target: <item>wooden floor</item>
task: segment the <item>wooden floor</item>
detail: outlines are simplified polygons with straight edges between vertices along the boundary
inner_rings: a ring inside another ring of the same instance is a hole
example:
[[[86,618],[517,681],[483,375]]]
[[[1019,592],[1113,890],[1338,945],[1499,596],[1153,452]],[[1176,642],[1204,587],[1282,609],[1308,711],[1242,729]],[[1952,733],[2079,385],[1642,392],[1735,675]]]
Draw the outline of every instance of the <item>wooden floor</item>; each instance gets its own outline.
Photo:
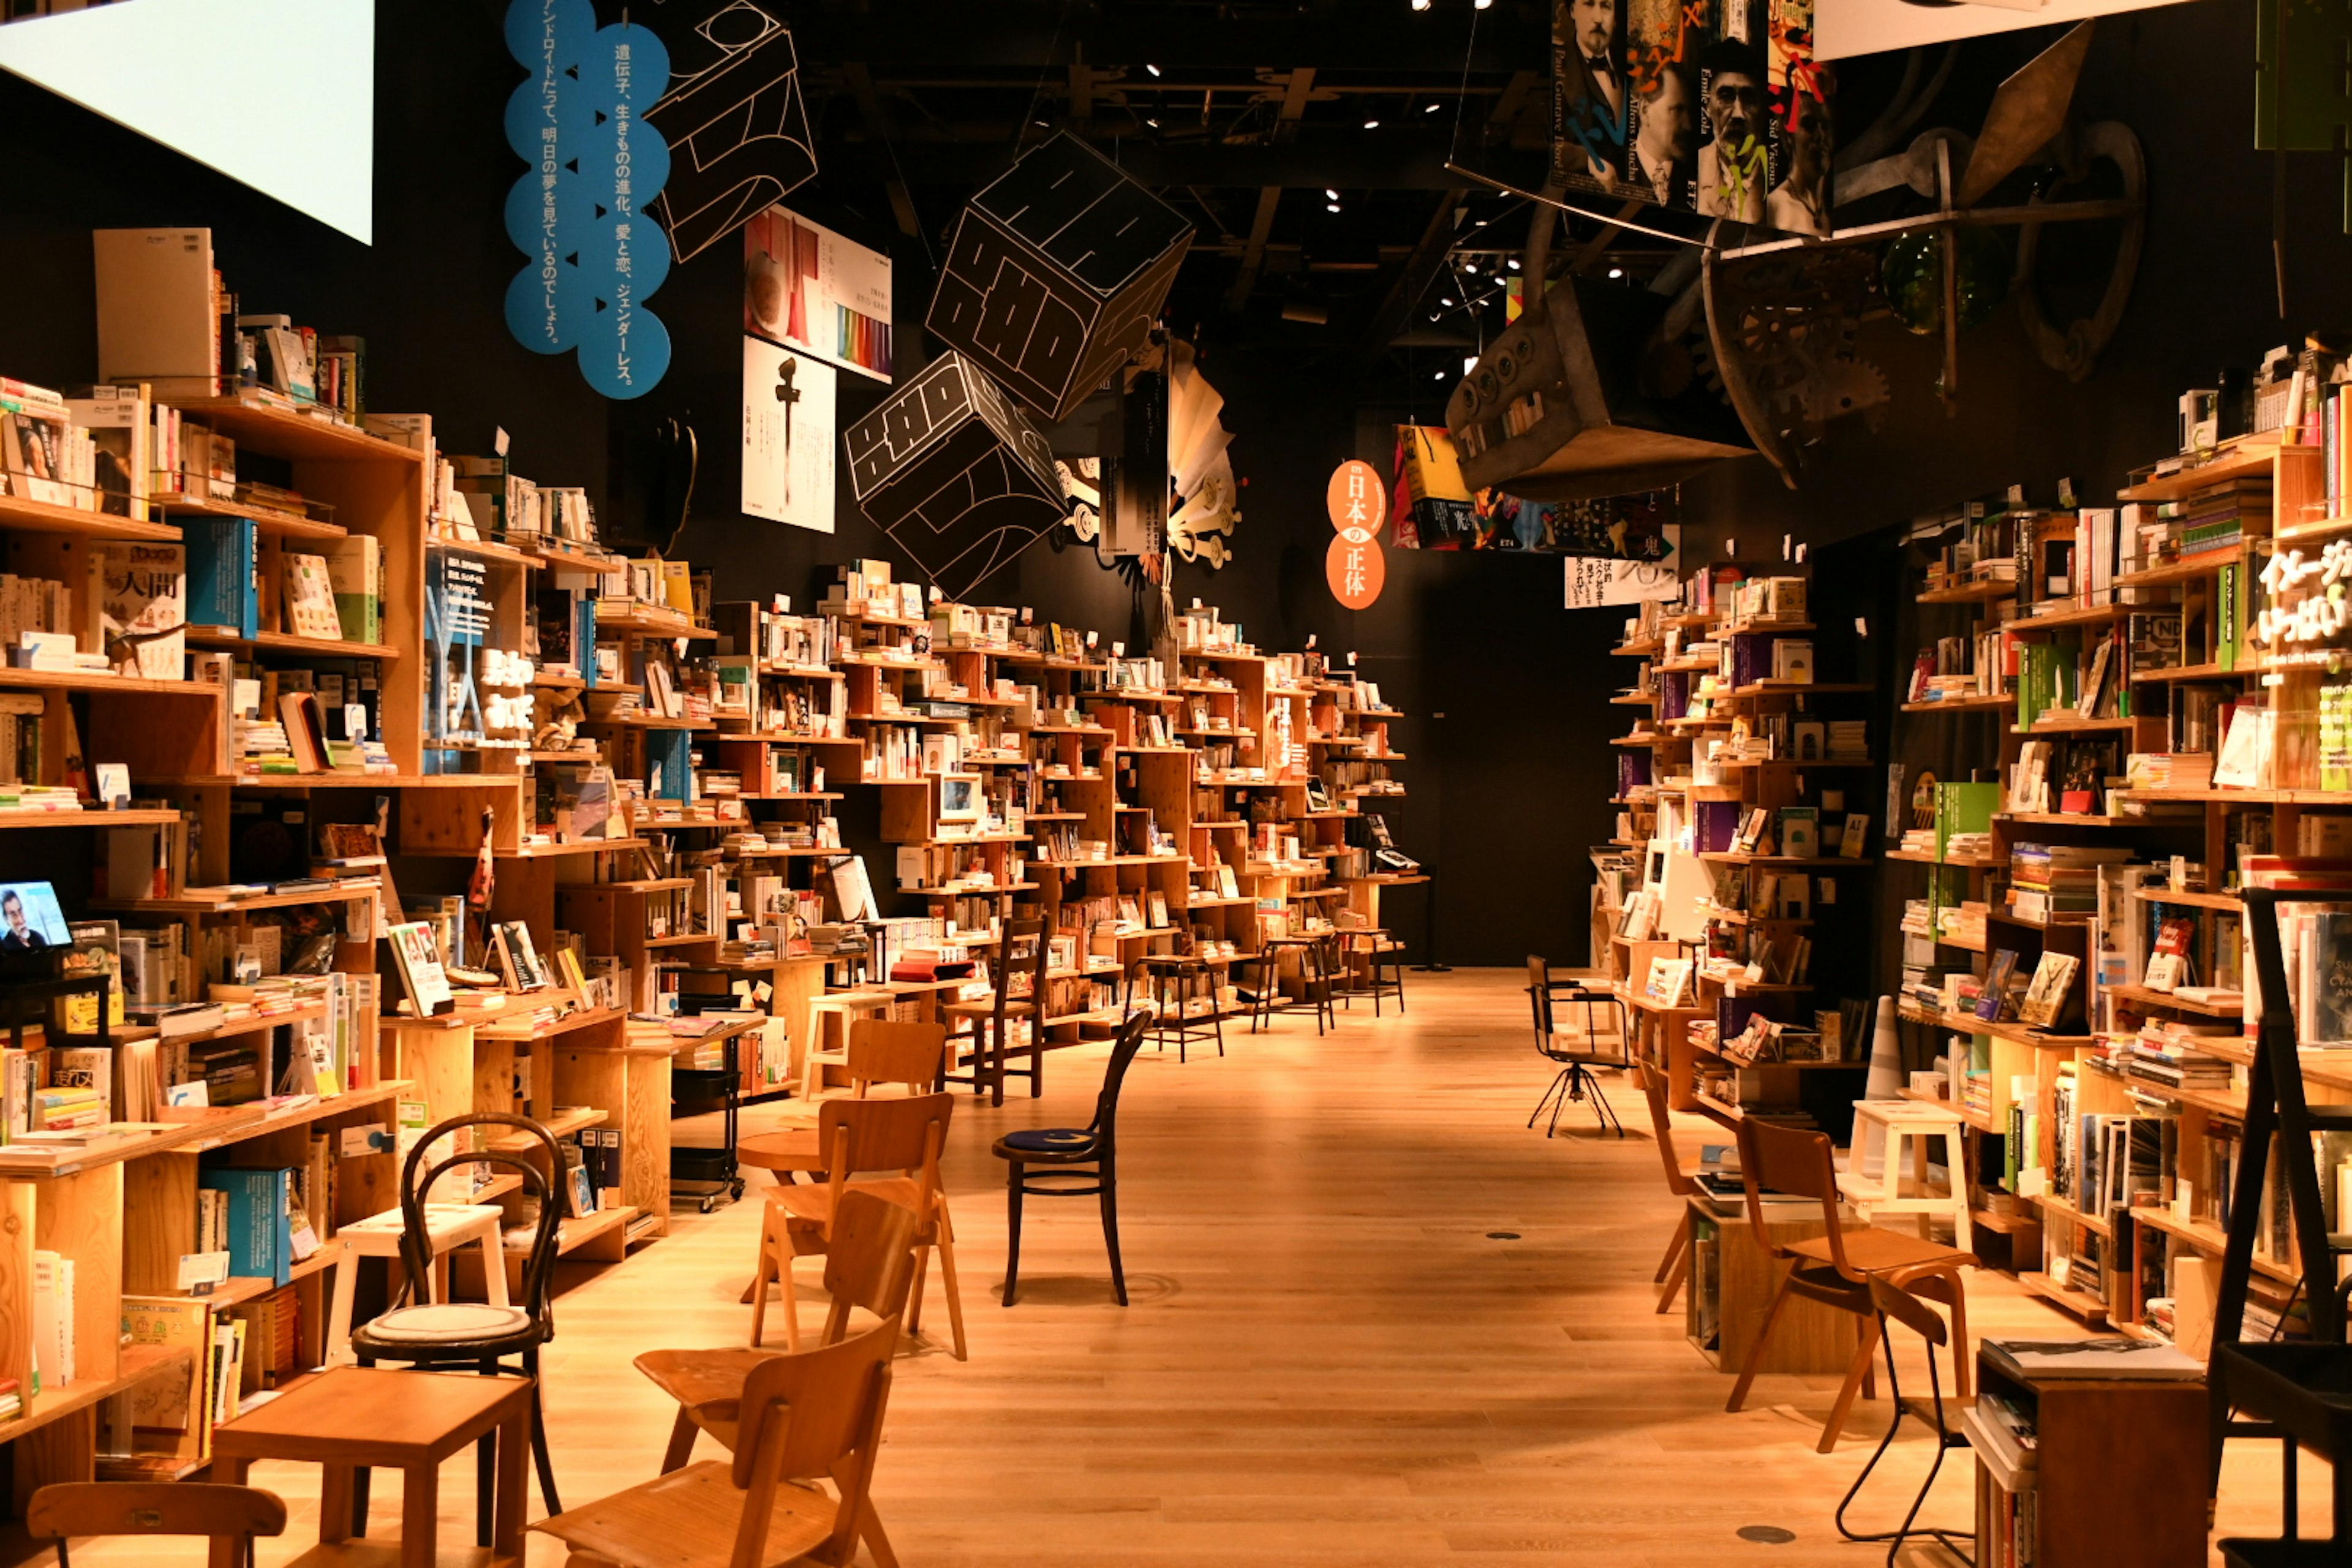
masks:
[[[921,1352],[901,1363],[876,1492],[907,1568],[1098,1568],[1104,1564],[1282,1564],[1288,1568],[1561,1563],[1709,1568],[1750,1560],[1781,1568],[1883,1562],[1885,1550],[1840,1542],[1831,1515],[1886,1423],[1886,1403],[1861,1405],[1836,1453],[1812,1451],[1835,1380],[1766,1377],[1742,1415],[1722,1413],[1729,1384],[1682,1339],[1679,1315],[1654,1317],[1651,1279],[1674,1211],[1649,1138],[1598,1139],[1581,1105],[1550,1142],[1523,1124],[1550,1072],[1531,1052],[1518,974],[1486,971],[1411,977],[1410,1014],[1376,1023],[1361,1003],[1322,1039],[1303,1016],[1185,1065],[1146,1052],[1130,1076],[1121,1114],[1123,1228],[1133,1306],[1113,1304],[1091,1204],[1032,1202],[1020,1304],[998,1306],[1005,1242],[1001,1167],[988,1149],[1002,1130],[1086,1121],[1105,1052],[1097,1047],[1051,1056],[1047,1096],[993,1110],[960,1104],[949,1172],[962,1255],[971,1360],[943,1354],[946,1317],[934,1283]],[[559,1485],[575,1504],[650,1477],[672,1413],[629,1363],[645,1348],[740,1342],[757,1208],[752,1198],[710,1217],[680,1215],[673,1235],[563,1294],[546,1369]],[[1975,1328],[2051,1336],[2081,1331],[1997,1275],[1970,1281]],[[2231,1531],[2275,1534],[2275,1461],[2233,1458],[2221,1512]],[[1909,1424],[1856,1518],[1867,1529],[1891,1525],[1924,1473],[1929,1448]],[[316,1470],[262,1465],[255,1479],[288,1498],[296,1521],[261,1563],[281,1562],[315,1535]],[[470,1542],[471,1463],[457,1460],[444,1474],[444,1542]],[[1925,1517],[1965,1523],[1972,1506],[1965,1465],[1948,1464]],[[199,1561],[128,1545],[76,1551],[80,1564]],[[388,1534],[397,1519],[397,1478],[378,1477],[377,1520]],[[1757,1545],[1736,1532],[1754,1524],[1791,1531],[1792,1542]],[[1638,1091],[1611,1087],[1628,1124],[1643,1121]],[[534,1536],[532,1563],[562,1562],[554,1542]],[[2306,1497],[2326,1496],[2322,1467],[2306,1472]]]

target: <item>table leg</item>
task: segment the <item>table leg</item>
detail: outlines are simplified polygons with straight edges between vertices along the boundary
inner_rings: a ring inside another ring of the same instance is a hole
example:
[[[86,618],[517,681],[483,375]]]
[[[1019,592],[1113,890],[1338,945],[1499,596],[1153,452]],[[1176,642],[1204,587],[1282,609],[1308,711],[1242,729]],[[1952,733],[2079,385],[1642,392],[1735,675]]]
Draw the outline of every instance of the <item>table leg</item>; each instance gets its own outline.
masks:
[[[486,1300],[490,1306],[505,1307],[509,1304],[507,1277],[498,1216],[491,1216],[485,1221],[479,1238],[485,1278]]]
[[[337,1364],[349,1357],[358,1270],[358,1254],[348,1246],[336,1262],[334,1271],[334,1291],[324,1364]]]
[[[350,1540],[352,1533],[353,1487],[352,1467],[347,1465],[329,1464],[323,1467],[320,1509],[320,1540],[322,1544],[335,1544]]]
[[[438,1465],[428,1459],[403,1468],[404,1485],[400,1568],[436,1568],[437,1552]]]
[[[1929,1196],[1927,1136],[1923,1130],[1914,1131],[1908,1136],[1913,1153],[1915,1195],[1924,1201]],[[1918,1215],[1916,1222],[1919,1236],[1923,1240],[1933,1238],[1932,1216],[1923,1210]],[[1948,1173],[1956,1191],[1965,1191],[1965,1167],[1956,1163]]]
[[[496,1555],[520,1558],[524,1550],[527,1468],[530,1452],[530,1401],[527,1388],[509,1400],[508,1415],[499,1425],[497,1447],[497,1493],[492,1550]]]

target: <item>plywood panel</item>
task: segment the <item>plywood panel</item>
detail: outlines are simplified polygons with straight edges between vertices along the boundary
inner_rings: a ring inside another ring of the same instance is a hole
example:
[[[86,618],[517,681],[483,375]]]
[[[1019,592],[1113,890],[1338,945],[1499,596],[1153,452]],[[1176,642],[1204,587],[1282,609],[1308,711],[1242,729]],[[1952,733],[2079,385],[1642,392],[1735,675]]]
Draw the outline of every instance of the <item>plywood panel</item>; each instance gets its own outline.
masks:
[[[193,1154],[167,1152],[129,1162],[123,1166],[125,1200],[122,1289],[134,1294],[176,1294],[179,1258],[196,1250],[195,1222],[198,1159]]]

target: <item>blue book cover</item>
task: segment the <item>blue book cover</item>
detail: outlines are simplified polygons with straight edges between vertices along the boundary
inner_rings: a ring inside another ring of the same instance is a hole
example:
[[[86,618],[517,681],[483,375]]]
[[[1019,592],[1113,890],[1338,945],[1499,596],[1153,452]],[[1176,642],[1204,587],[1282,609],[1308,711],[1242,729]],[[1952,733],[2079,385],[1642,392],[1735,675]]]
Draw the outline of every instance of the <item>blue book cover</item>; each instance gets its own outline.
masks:
[[[250,639],[257,635],[257,597],[254,583],[257,551],[256,527],[251,519],[185,518],[182,523],[187,566],[187,621],[192,626],[234,627],[236,636]]]
[[[646,751],[649,767],[647,796],[688,804],[692,801],[691,733],[684,731],[649,731],[646,736]]]
[[[585,687],[593,689],[598,685],[595,656],[596,600],[589,594],[579,594],[574,596],[575,626],[573,647],[580,651],[579,666]]]
[[[221,1167],[200,1171],[199,1185],[228,1194],[228,1233],[232,1276],[268,1279],[278,1286],[289,1282],[292,1238],[289,1218],[293,1172],[286,1169],[244,1169]]]

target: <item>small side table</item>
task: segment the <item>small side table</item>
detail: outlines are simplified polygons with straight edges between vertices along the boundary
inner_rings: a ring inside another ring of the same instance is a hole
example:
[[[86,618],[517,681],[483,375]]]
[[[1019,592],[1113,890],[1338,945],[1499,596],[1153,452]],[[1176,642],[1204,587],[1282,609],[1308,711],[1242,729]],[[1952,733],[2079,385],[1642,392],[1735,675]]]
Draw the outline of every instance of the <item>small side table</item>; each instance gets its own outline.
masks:
[[[333,1301],[327,1338],[327,1363],[343,1362],[349,1355],[360,1257],[388,1258],[398,1269],[403,1224],[401,1210],[394,1208],[341,1226],[336,1235],[348,1245],[336,1268]],[[477,1244],[481,1251],[487,1300],[491,1306],[509,1306],[506,1268],[500,1232],[503,1211],[496,1205],[427,1205],[425,1208],[429,1249],[436,1264],[456,1249]]]
[[[1885,1134],[1879,1175],[1874,1178],[1857,1169],[1838,1173],[1839,1191],[1864,1221],[1874,1222],[1879,1215],[1919,1215],[1920,1235],[1927,1236],[1928,1215],[1949,1215],[1955,1225],[1955,1246],[1961,1251],[1973,1251],[1963,1119],[1955,1109],[1915,1100],[1855,1100],[1854,1150],[1863,1149],[1864,1125],[1879,1127]],[[1947,1197],[1931,1196],[1927,1190],[1928,1142],[1942,1137],[1951,1191]],[[1904,1196],[1903,1147],[1907,1140],[1912,1152],[1912,1194]]]
[[[320,1543],[330,1546],[352,1540],[355,1470],[363,1468],[398,1468],[404,1476],[401,1536],[396,1547],[399,1568],[435,1568],[436,1556],[440,1463],[479,1439],[495,1435],[497,1454],[490,1549],[494,1556],[520,1562],[524,1547],[525,1479],[530,1450],[530,1384],[527,1379],[338,1366],[293,1388],[268,1405],[216,1429],[214,1435],[214,1479],[226,1484],[244,1485],[251,1463],[261,1458],[321,1464],[324,1471],[320,1510]],[[212,1568],[236,1568],[235,1544],[224,1541],[213,1547]]]

